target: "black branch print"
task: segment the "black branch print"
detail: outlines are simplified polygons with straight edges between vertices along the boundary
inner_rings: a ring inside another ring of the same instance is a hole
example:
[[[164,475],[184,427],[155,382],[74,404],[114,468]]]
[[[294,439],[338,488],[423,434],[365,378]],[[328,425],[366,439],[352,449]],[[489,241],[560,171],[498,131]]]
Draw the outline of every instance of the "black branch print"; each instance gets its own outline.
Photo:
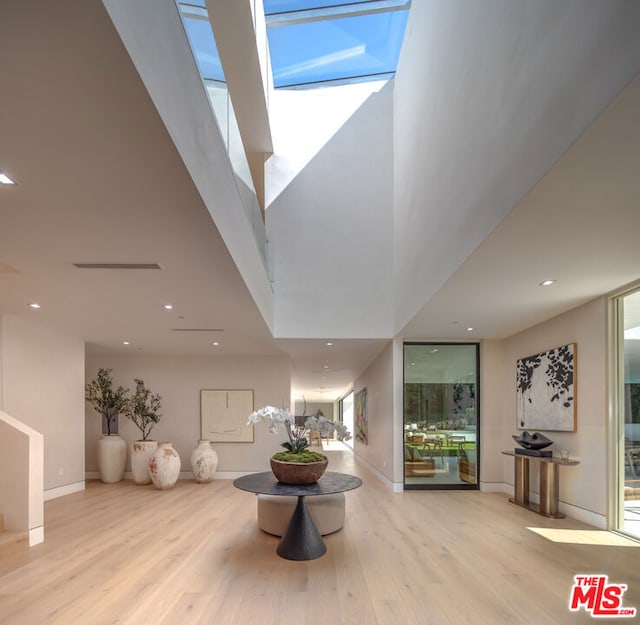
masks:
[[[547,380],[546,384],[553,392],[550,401],[562,401],[564,407],[570,407],[573,399],[571,392],[573,385],[573,354],[567,345],[548,352],[549,363],[545,372]]]
[[[575,355],[574,344],[568,344],[548,351],[517,360],[516,370],[518,405],[518,426],[522,428],[532,425],[530,421],[554,426],[558,426],[558,419],[572,419],[571,412],[574,407]]]

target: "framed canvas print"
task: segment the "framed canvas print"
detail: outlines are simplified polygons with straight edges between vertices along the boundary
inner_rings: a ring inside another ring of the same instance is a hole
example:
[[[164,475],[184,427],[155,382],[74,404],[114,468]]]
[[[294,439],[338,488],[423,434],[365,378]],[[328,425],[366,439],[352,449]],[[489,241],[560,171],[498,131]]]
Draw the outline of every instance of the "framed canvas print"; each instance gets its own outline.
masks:
[[[366,387],[362,389],[362,390],[355,394],[354,400],[355,416],[355,439],[368,445],[368,423],[366,409]]]
[[[575,396],[576,374],[576,344],[572,343],[517,360],[517,429],[559,431],[576,431],[576,405]]]
[[[210,440],[214,442],[254,442],[254,430],[253,425],[247,425],[247,418],[253,411],[253,390],[213,390],[203,389],[201,393],[201,438]]]

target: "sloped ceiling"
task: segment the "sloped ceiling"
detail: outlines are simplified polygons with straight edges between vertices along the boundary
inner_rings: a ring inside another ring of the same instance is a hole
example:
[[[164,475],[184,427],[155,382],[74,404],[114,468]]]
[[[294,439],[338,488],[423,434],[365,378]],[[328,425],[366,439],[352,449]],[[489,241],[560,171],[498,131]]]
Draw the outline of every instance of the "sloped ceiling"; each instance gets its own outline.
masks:
[[[275,344],[156,110],[101,3],[64,1],[58,2],[12,3],[4,7],[0,27],[0,56],[8,61],[3,71],[0,125],[0,167],[16,178],[18,186],[0,188],[0,261],[16,271],[0,274],[0,311],[28,316],[38,323],[87,340],[89,351],[211,354],[213,339],[221,342],[219,353],[283,353]],[[161,270],[79,270],[72,264],[83,263],[159,263]],[[173,329],[219,329],[223,332],[177,332]],[[35,301],[42,305],[39,311],[28,310],[27,303]],[[175,305],[170,312],[163,308],[165,302]]]
[[[474,338],[505,336],[638,277],[635,233],[639,231],[638,149],[638,87],[635,83],[579,138],[640,67],[638,3],[563,0],[559,2],[518,3],[526,23],[535,25],[532,35],[520,39],[516,28],[495,39],[514,3],[414,2],[396,95],[394,129],[396,237],[396,284],[402,282],[396,326],[388,329],[410,338],[466,338],[467,313],[473,312]],[[384,340],[341,341],[341,349],[328,356],[324,341],[274,340],[185,165],[100,1],[35,0],[4,5],[0,22],[0,57],[4,60],[0,106],[0,168],[16,178],[18,187],[0,187],[0,312],[30,317],[43,325],[85,339],[92,354],[122,354],[133,349],[144,354],[292,354],[293,385],[305,390],[309,400],[334,396],[384,347]],[[493,49],[482,63],[467,67],[461,54],[455,73],[428,72],[469,37],[460,37],[463,22],[470,37],[476,24],[474,56]],[[154,271],[90,272],[73,268],[73,262],[157,262],[163,269]],[[484,83],[486,97],[499,77],[500,93],[507,94],[515,80],[521,87],[516,98],[476,98]],[[172,332],[179,328],[224,329],[219,351],[213,351],[214,334]],[[320,395],[317,377],[327,361],[336,374]],[[589,29],[579,30],[580,19],[557,20],[556,4],[568,15],[584,13]],[[535,144],[535,160],[504,146]],[[548,277],[559,279],[541,298],[536,282]],[[535,296],[523,295],[524,279],[536,279]],[[448,4],[454,7],[453,18],[438,14]],[[457,108],[445,96],[453,83]],[[38,312],[27,308],[32,300],[43,304]],[[442,96],[438,116],[433,93]],[[514,75],[514,49],[521,60]],[[610,56],[621,61],[611,71]],[[575,100],[583,104],[576,120]]]
[[[451,335],[488,338],[505,338],[638,279],[640,273],[640,75],[609,106],[437,292],[403,330],[404,337],[422,337],[427,327],[431,338],[445,338]],[[539,285],[546,279],[556,280],[555,284],[545,287]]]
[[[465,261],[476,267],[475,250],[482,244],[500,267],[521,267],[525,258],[529,272],[499,271],[501,299],[506,299],[506,316],[495,315],[490,302],[477,309],[477,281],[468,284],[470,298],[455,300],[445,318],[450,322],[475,313],[475,320],[460,330],[450,327],[451,338],[463,336],[468,325],[478,326],[479,335],[506,335],[544,317],[616,287],[632,273],[626,263],[637,257],[632,253],[607,255],[605,272],[610,279],[591,281],[585,271],[594,253],[590,233],[600,225],[597,214],[603,203],[586,210],[584,198],[594,186],[587,183],[597,175],[600,197],[614,223],[619,210],[620,228],[637,227],[635,219],[622,225],[631,215],[637,182],[633,173],[638,147],[636,136],[625,139],[624,127],[609,137],[620,124],[630,124],[633,135],[639,115],[632,102],[610,113],[611,120],[595,140],[575,151],[571,146],[640,70],[640,3],[571,0],[530,2],[453,0],[449,2],[414,2],[396,78],[394,117],[394,224],[396,331],[426,336],[443,333],[439,323],[431,323],[443,310],[429,302]],[[513,245],[493,248],[491,233],[515,208],[518,216],[540,210],[540,204],[550,209],[544,226],[534,231],[530,225],[541,223],[532,214],[510,220]],[[533,296],[526,299],[529,312],[519,315],[523,281],[533,277],[532,289],[542,280],[562,276],[562,281],[538,303]],[[544,201],[517,206],[548,171],[552,170],[544,183]],[[556,173],[556,161],[570,148],[576,171],[570,178],[567,167]],[[558,247],[558,232],[563,231],[562,248],[571,264],[559,255],[553,263],[547,252]],[[425,306],[435,312],[414,316]],[[619,248],[631,242],[620,238],[616,243]],[[527,246],[535,232],[537,246]],[[559,224],[575,223],[574,231]],[[629,187],[623,199],[619,186]]]

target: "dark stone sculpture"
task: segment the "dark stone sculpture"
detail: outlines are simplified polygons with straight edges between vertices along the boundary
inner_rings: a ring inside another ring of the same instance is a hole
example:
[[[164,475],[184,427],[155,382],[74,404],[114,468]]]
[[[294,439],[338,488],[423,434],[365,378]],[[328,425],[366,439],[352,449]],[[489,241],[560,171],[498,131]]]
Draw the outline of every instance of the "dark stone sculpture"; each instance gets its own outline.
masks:
[[[527,449],[542,449],[554,443],[541,433],[537,433],[530,434],[525,430],[520,436],[512,435],[512,437],[518,444]]]
[[[552,441],[542,434],[536,432],[531,434],[525,430],[520,436],[512,435],[512,437],[523,449],[517,449],[514,451],[518,454],[541,456],[552,456],[552,451],[540,451],[554,443]]]

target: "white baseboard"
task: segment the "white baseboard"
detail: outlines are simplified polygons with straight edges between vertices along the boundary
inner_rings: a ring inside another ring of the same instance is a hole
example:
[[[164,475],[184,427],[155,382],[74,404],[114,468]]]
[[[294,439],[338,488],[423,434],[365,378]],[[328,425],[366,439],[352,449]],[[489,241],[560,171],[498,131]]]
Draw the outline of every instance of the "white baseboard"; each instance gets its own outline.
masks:
[[[566,502],[560,501],[558,506],[559,512],[574,519],[601,529],[607,529],[607,521],[606,516],[592,511],[575,506]],[[481,490],[485,492],[496,492],[503,493],[511,497],[514,497],[514,485],[506,483],[481,483]],[[530,490],[529,497],[530,501],[535,504],[539,504],[539,493]]]
[[[589,510],[583,509],[578,507],[561,501],[559,504],[559,511],[567,516],[587,524],[592,525],[600,529],[607,530],[607,520],[605,515],[599,514]]]
[[[46,501],[67,495],[85,490],[85,481],[82,481],[50,489],[44,491],[44,501]]]
[[[214,474],[214,479],[231,479],[231,480],[256,472],[254,471],[237,472],[232,471],[219,471]],[[180,473],[178,480],[194,480],[193,472],[189,471],[185,471]],[[100,479],[99,472],[95,471],[87,471],[85,474],[85,479],[88,480]],[[129,480],[133,479],[132,473],[128,471],[124,473],[123,479]]]
[[[220,479],[223,480],[233,480],[243,476],[248,475],[256,472],[254,471],[239,472],[237,471],[223,471],[221,472],[219,471],[214,474],[214,480]],[[191,477],[193,478],[193,474]]]
[[[180,480],[193,480],[194,478],[193,472],[189,471],[181,471],[178,478]],[[131,471],[126,471],[123,476],[123,479],[128,480],[133,480],[133,475]],[[95,471],[95,479],[99,479],[99,474]]]
[[[500,482],[486,482],[480,481],[480,491],[485,492],[492,492],[504,494],[512,496],[513,494],[513,488],[511,485]]]
[[[29,542],[29,546],[31,547],[44,542],[44,526],[38,526],[40,527],[33,528],[29,530],[29,536],[28,534]]]
[[[379,479],[383,483],[394,492],[403,492],[403,483],[395,483],[371,464],[363,457],[354,452],[354,456],[361,462],[366,465],[367,470],[373,473],[375,477]],[[397,487],[401,487],[398,490]]]

